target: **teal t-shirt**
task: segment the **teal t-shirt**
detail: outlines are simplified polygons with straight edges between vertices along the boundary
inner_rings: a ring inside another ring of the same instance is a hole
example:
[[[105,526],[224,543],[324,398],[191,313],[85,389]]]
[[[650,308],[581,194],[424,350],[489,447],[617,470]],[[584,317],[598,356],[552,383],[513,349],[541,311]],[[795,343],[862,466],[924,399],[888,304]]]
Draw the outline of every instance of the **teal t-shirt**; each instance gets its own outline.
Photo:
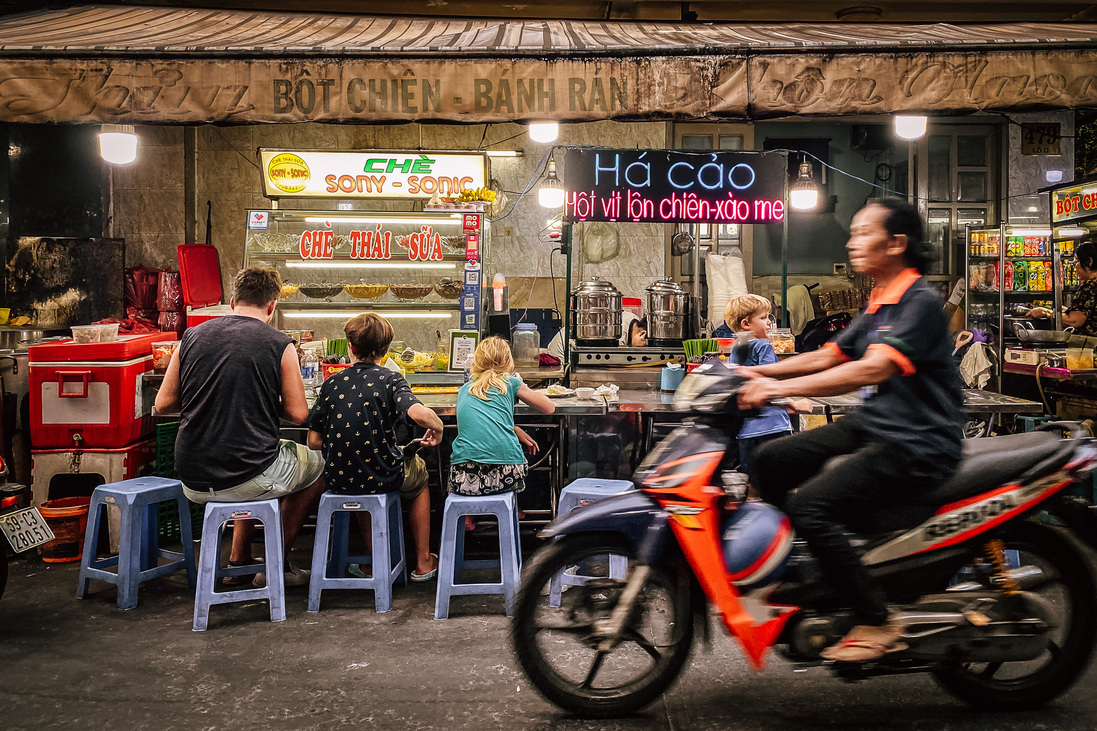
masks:
[[[518,378],[508,377],[507,391],[504,395],[495,388],[490,388],[487,393],[488,400],[484,400],[470,393],[472,382],[466,383],[458,392],[456,407],[458,435],[452,445],[451,463],[475,462],[487,464],[525,464],[525,458],[519,441],[514,431],[514,408],[521,382]]]

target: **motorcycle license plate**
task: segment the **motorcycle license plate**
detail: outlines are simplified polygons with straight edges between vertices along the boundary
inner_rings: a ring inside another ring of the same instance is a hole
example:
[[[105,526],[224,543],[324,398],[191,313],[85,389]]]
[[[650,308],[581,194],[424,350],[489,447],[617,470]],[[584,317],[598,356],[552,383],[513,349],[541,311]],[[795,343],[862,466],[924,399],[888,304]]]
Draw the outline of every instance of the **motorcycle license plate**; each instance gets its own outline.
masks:
[[[53,540],[54,535],[43,517],[36,507],[29,508],[0,516],[0,530],[16,553],[20,553]]]

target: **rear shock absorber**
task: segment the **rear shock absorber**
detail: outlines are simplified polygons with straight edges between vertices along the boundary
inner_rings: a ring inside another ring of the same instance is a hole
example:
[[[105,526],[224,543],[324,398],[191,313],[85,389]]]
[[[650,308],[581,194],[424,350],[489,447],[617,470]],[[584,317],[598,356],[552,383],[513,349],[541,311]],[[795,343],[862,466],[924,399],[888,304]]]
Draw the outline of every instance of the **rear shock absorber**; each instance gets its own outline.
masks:
[[[992,566],[992,573],[991,582],[1000,587],[1008,595],[1017,594],[1020,590],[1018,582],[1010,574],[1007,567],[1004,544],[1000,539],[991,539],[984,544],[984,558]]]

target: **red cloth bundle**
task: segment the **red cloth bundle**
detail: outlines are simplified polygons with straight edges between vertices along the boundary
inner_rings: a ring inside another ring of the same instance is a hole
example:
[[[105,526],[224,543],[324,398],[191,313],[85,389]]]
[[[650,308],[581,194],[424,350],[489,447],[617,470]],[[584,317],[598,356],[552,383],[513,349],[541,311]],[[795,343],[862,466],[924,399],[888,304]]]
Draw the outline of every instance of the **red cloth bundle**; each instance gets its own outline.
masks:
[[[157,309],[160,269],[140,265],[135,267],[127,268],[124,275],[124,303],[127,308],[131,307],[143,310],[153,310]]]
[[[178,334],[182,334],[186,327],[186,317],[185,312],[175,311],[160,311],[158,319],[158,330],[165,332],[175,332]]]

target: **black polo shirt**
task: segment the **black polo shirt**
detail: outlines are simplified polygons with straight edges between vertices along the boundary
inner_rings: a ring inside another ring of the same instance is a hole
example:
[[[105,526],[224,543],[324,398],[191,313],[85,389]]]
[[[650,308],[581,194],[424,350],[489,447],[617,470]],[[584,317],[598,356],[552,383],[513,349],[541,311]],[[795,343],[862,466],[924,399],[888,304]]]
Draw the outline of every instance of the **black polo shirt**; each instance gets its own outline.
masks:
[[[866,403],[845,418],[852,418],[872,432],[906,450],[916,458],[954,463],[959,459],[963,434],[963,396],[959,375],[951,357],[952,346],[940,296],[912,269],[907,269],[885,290],[874,290],[866,309],[826,347],[835,348],[844,360],[859,360],[871,349],[879,349],[901,368],[901,372],[874,387],[862,390]]]
[[[325,468],[324,475],[327,489],[340,493],[373,494],[392,492],[401,489],[404,476],[401,451],[397,442],[396,426],[405,421],[408,409],[419,401],[412,393],[404,377],[376,364],[357,363],[325,380],[310,415],[308,428],[321,434]]]

